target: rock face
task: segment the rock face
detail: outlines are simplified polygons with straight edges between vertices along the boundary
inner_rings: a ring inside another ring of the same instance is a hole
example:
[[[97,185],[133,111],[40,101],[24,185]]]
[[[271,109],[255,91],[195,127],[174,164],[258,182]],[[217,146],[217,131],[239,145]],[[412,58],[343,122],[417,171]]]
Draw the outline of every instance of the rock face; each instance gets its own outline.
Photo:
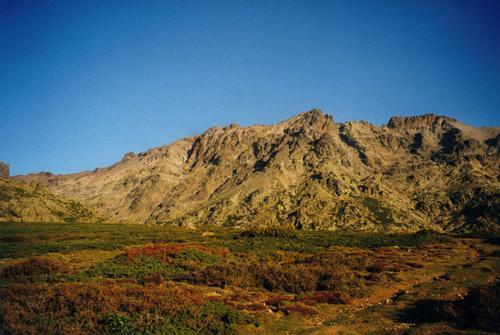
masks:
[[[26,183],[21,180],[0,178],[0,222],[66,222],[70,223],[75,222],[98,222],[103,220],[100,216],[77,201],[67,199],[62,196],[53,194],[46,189],[43,185]]]
[[[0,162],[0,178],[8,178],[10,174],[9,167],[9,165],[1,161]]]
[[[412,117],[392,117],[386,126],[377,127],[366,122],[335,123],[332,118],[318,110],[311,110],[274,125],[243,127],[236,125],[220,128],[211,128],[199,136],[187,138],[138,154],[129,153],[119,162],[110,167],[69,175],[38,174],[19,177],[24,180],[42,182],[54,192],[98,208],[102,213],[119,221],[195,225],[209,224],[231,226],[290,225],[300,229],[329,229],[333,230],[409,232],[424,229],[443,231],[499,230],[500,213],[499,180],[500,149],[499,144],[500,128],[474,128],[447,117],[430,114]]]

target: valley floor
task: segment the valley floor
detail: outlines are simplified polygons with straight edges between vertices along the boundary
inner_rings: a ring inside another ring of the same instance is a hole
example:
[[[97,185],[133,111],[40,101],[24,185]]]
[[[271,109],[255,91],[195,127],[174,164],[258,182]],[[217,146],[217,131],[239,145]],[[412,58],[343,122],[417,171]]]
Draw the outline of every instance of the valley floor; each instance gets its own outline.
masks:
[[[54,224],[2,223],[0,227],[0,332],[6,334],[493,334],[500,328],[500,248],[498,236],[449,236],[425,232],[408,235],[350,234],[331,232],[299,232],[280,229],[249,230],[245,231],[207,226],[194,229],[166,226],[91,224]]]

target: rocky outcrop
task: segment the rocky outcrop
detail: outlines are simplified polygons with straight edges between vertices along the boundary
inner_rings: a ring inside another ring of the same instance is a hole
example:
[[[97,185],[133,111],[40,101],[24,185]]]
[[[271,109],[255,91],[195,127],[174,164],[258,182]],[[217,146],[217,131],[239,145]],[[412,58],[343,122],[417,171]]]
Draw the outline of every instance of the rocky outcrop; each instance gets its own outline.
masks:
[[[30,175],[19,178],[44,183],[54,192],[97,208],[104,214],[120,221],[188,225],[221,225],[226,226],[287,225],[302,229],[329,229],[333,230],[406,232],[427,229],[445,231],[499,230],[499,175],[500,149],[498,145],[500,128],[474,128],[447,117],[430,114],[413,117],[393,117],[386,126],[375,126],[365,122],[336,123],[331,116],[314,109],[274,125],[243,127],[237,125],[211,128],[201,135],[180,140],[168,145],[137,154],[128,154],[118,163],[110,167],[71,175]]]
[[[0,162],[0,178],[8,178],[10,174],[10,169],[9,165],[1,161]]]

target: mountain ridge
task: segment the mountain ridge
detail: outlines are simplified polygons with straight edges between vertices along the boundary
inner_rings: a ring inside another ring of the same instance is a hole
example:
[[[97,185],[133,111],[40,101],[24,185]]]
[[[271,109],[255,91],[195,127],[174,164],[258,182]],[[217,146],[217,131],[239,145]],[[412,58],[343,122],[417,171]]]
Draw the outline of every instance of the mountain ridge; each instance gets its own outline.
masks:
[[[39,183],[27,183],[21,180],[5,177],[0,177],[0,222],[24,222],[83,223],[92,223],[103,222],[104,218],[97,213],[92,208],[83,205],[79,202],[51,192],[44,186]]]
[[[474,128],[449,117],[430,114],[411,117],[392,117],[385,125],[375,126],[363,121],[336,123],[333,118],[316,108],[272,125],[212,127],[198,136],[187,137],[141,153],[128,153],[118,162],[108,167],[67,175],[35,174],[15,177],[26,181],[44,184],[53,192],[96,208],[105,216],[125,222],[168,223],[193,226],[207,224],[245,227],[259,225],[289,225],[301,229],[320,229],[370,231],[415,231],[421,229],[444,231],[499,230],[499,176],[493,171],[499,171],[500,143],[500,127]]]

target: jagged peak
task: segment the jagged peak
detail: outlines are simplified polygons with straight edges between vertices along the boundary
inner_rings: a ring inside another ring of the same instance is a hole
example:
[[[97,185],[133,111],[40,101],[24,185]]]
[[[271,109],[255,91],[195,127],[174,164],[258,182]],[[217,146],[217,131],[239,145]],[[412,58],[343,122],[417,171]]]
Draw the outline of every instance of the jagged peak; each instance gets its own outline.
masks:
[[[311,109],[313,110],[306,111],[298,114],[290,118],[279,123],[279,124],[289,126],[293,125],[312,126],[319,124],[323,124],[324,122],[328,122],[333,123],[333,116],[326,114],[320,109]]]
[[[438,115],[431,113],[421,115],[413,116],[397,116],[391,117],[387,125],[390,128],[399,128],[403,127],[407,128],[430,127],[439,123],[445,122],[457,122],[457,120],[446,116]]]

